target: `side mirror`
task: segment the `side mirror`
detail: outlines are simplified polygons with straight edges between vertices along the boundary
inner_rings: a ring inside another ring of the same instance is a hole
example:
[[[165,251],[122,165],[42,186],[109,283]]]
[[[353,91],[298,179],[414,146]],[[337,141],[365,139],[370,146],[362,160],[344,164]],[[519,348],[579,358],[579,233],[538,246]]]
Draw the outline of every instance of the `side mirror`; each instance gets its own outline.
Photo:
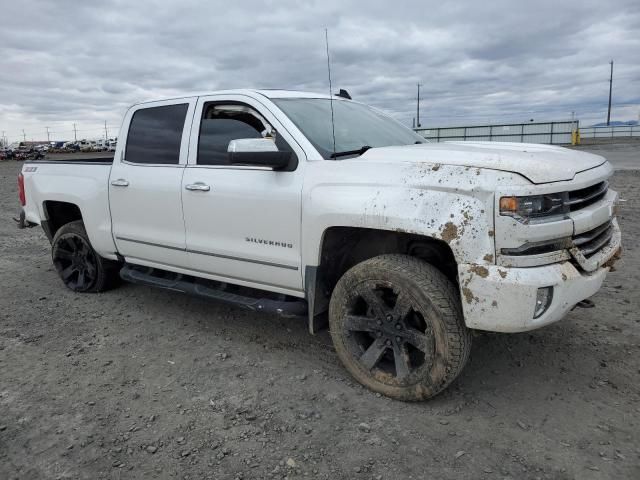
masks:
[[[232,165],[258,166],[267,167],[271,167],[275,170],[284,168],[288,165],[291,158],[291,152],[283,152],[279,151],[273,140],[264,138],[250,138],[246,139],[239,139],[230,141],[227,149],[229,162]]]

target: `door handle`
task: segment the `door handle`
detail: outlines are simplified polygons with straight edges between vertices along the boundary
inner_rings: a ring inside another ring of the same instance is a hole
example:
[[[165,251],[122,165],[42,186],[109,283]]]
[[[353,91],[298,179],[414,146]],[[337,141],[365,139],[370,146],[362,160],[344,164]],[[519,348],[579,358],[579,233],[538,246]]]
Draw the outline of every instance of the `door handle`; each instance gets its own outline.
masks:
[[[189,184],[185,185],[185,189],[192,191],[210,191],[210,186],[205,184],[201,182],[197,182],[193,184]]]
[[[116,180],[111,181],[111,186],[125,187],[129,186],[129,182],[126,180],[121,178]]]

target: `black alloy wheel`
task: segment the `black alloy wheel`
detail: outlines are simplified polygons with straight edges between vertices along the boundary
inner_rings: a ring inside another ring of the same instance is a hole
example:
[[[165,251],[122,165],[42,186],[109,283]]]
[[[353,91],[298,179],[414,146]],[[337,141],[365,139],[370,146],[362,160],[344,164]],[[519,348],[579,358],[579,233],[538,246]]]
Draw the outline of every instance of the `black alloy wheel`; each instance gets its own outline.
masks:
[[[471,334],[464,321],[458,287],[434,266],[418,258],[400,254],[385,254],[363,261],[345,272],[332,292],[329,310],[330,331],[338,357],[355,379],[371,390],[398,399],[408,401],[424,400],[435,396],[449,385],[461,372],[469,357]]]
[[[53,262],[61,278],[67,287],[75,291],[83,292],[89,290],[94,284],[96,280],[98,268],[96,254],[84,238],[76,234],[70,233],[60,237],[54,246],[52,254],[53,258]]]
[[[65,224],[57,230],[52,241],[52,260],[57,271],[64,284],[70,289],[77,292],[99,292],[107,290],[119,284],[119,271],[122,263],[101,257],[93,248],[88,237],[82,221],[78,220]]]
[[[390,283],[382,281],[366,281],[359,284],[352,295],[348,313],[343,322],[348,337],[347,344],[351,353],[358,362],[382,382],[397,385],[407,384],[416,370],[432,359],[434,348],[433,334],[424,319],[423,313],[416,307],[416,303],[408,293],[397,291]]]

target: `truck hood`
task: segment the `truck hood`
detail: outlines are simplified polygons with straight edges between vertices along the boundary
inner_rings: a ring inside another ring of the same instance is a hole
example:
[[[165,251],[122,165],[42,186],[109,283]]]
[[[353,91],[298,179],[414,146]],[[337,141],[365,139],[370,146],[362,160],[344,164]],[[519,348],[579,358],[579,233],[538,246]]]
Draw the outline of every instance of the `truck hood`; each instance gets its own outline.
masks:
[[[535,184],[572,180],[577,173],[594,168],[606,162],[605,158],[592,154],[555,146],[535,144],[496,142],[445,142],[402,146],[381,147],[369,149],[359,158],[365,161],[376,161],[391,162],[396,161],[450,165],[497,170],[520,174]]]

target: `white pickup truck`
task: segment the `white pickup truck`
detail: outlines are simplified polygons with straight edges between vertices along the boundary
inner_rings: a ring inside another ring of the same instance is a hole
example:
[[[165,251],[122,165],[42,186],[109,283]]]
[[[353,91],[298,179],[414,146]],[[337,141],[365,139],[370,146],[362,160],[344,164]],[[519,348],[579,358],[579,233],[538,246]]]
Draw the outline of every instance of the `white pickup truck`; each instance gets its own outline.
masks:
[[[603,157],[552,146],[481,142],[430,143],[386,115],[347,97],[284,91],[237,90],[136,104],[124,115],[114,160],[26,161],[19,178],[23,225],[41,225],[51,242],[53,262],[66,287],[79,292],[101,292],[121,279],[239,304],[250,309],[307,317],[311,333],[329,325],[337,354],[352,375],[372,390],[402,400],[428,399],[442,390],[458,376],[468,359],[472,329],[500,332],[523,332],[560,320],[569,310],[597,292],[621,250],[621,234],[615,217],[617,194],[607,185],[613,169]]]

